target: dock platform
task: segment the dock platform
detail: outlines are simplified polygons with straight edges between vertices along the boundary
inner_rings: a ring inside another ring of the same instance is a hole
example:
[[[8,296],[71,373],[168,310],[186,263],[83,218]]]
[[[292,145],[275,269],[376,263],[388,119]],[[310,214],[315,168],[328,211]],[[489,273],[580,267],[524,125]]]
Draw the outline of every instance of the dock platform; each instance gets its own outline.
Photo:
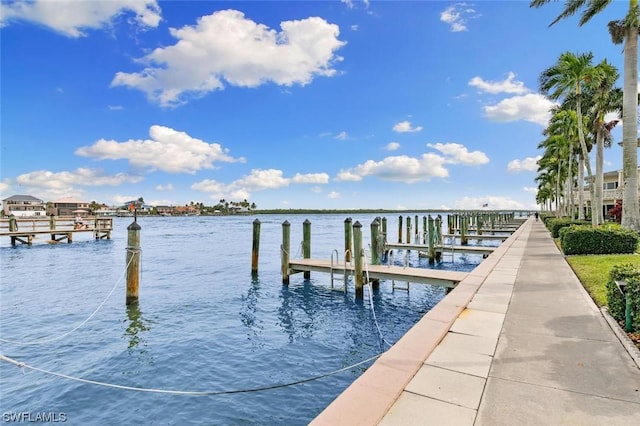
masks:
[[[381,265],[367,265],[364,271],[365,275],[368,272],[369,279],[387,279],[442,286],[450,288],[455,287],[458,283],[466,278],[468,274],[464,272],[395,266]],[[289,261],[289,268],[292,273],[312,271],[317,272],[340,274],[354,274],[355,267],[348,263],[337,263],[332,265],[331,260],[327,259],[296,259]]]
[[[456,245],[439,245],[435,247],[437,253],[449,252],[473,254],[486,255],[490,254],[498,247],[482,246]],[[385,247],[392,249],[416,250],[421,251],[428,251],[429,247],[428,245],[420,244],[394,243],[387,243]]]

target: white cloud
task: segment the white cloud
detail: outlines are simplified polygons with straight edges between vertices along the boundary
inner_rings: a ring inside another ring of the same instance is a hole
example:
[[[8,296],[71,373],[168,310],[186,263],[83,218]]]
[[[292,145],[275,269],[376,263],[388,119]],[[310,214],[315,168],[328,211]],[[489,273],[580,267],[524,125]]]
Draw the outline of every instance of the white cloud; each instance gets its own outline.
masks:
[[[489,160],[485,153],[478,151],[469,152],[467,148],[463,145],[455,143],[449,143],[445,144],[441,143],[437,143],[433,144],[427,144],[427,146],[436,149],[445,155],[444,163],[474,165],[488,164]]]
[[[269,82],[284,86],[309,84],[315,76],[333,76],[337,73],[332,65],[343,58],[335,55],[335,51],[344,46],[345,42],[338,40],[339,27],[318,17],[312,17],[300,20],[281,22],[279,32],[246,18],[242,12],[233,10],[222,10],[198,19],[196,25],[170,30],[172,36],[178,40],[175,45],[157,48],[139,61],[147,66],[139,73],[117,72],[110,86],[124,86],[144,91],[150,99],[164,107],[176,106],[186,102],[186,95],[201,96],[213,91],[224,88],[225,84],[242,87],[256,87]]]
[[[442,166],[446,160],[442,157],[431,153],[423,154],[421,158],[415,158],[407,156],[394,156],[388,157],[378,162],[369,160],[353,168],[346,170],[341,170],[336,177],[336,181],[358,181],[368,176],[373,176],[385,181],[399,181],[409,183],[413,183],[421,181],[428,181],[436,177],[448,177],[448,170]]]
[[[102,139],[90,146],[81,147],[76,150],[74,154],[85,157],[93,157],[99,160],[128,160],[132,166],[162,170],[169,173],[194,173],[202,169],[212,169],[215,162],[244,162],[244,158],[235,159],[227,154],[228,150],[223,148],[217,143],[207,143],[182,132],[164,126],[152,125],[149,131],[150,139],[142,140],[130,140],[123,142]]]
[[[174,188],[172,184],[170,183],[166,185],[160,185],[160,184],[156,186],[156,190],[161,191],[172,191]]]
[[[84,1],[78,1],[60,0],[56,1],[38,0],[32,1],[18,0],[13,2],[0,4],[0,26],[5,26],[15,21],[25,21],[40,24],[66,36],[76,38],[86,36],[86,30],[103,28],[112,25],[117,18],[126,13],[135,13],[135,23],[142,27],[157,27],[161,19],[161,12],[157,2],[153,0]]]
[[[516,75],[512,72],[509,72],[505,80],[496,82],[483,80],[482,78],[477,76],[472,78],[468,83],[470,86],[478,88],[480,91],[495,94],[499,93],[520,94],[530,93],[529,89],[525,87],[524,83],[520,81],[513,81]]]
[[[550,109],[557,104],[549,100],[541,94],[528,94],[521,96],[516,96],[505,99],[494,105],[484,106],[485,116],[491,120],[501,122],[509,122],[522,120],[532,122],[542,126],[546,126],[550,117]]]
[[[467,24],[468,20],[477,18],[481,15],[468,4],[466,3],[456,3],[446,8],[440,15],[440,20],[445,23],[449,24],[452,32],[468,31]]]
[[[324,184],[329,182],[329,177],[326,173],[296,174],[291,178],[285,177],[283,171],[276,169],[253,169],[250,174],[228,184],[223,183],[208,179],[193,184],[191,188],[197,190],[210,193],[213,198],[222,198],[224,197],[246,199],[250,198],[250,194],[253,192],[271,189],[276,189],[289,186],[291,184]]]
[[[349,139],[349,136],[346,131],[343,131],[334,137],[334,139],[342,140],[346,140]]]
[[[108,109],[111,111],[116,111],[123,110],[124,108],[123,106],[119,105],[108,105]]]
[[[537,171],[538,167],[538,161],[543,157],[539,155],[535,157],[527,157],[523,160],[515,159],[509,162],[507,166],[507,171],[516,173],[523,171]]]
[[[538,191],[539,190],[535,187],[524,187],[523,190],[528,193],[536,195]]]
[[[408,121],[404,121],[398,123],[393,126],[393,131],[399,133],[406,133],[419,132],[424,128],[421,126],[412,127],[411,123]]]
[[[341,194],[335,191],[332,191],[326,196],[330,199],[339,199],[341,198]]]
[[[464,197],[455,201],[454,204],[454,209],[461,209],[466,210],[481,209],[486,204],[488,205],[484,208],[493,209],[515,210],[526,209],[536,208],[534,204],[527,204],[507,197],[499,196],[493,196],[489,195],[484,197]]]
[[[389,151],[395,151],[399,149],[400,148],[400,144],[397,142],[391,142],[389,143],[388,143],[385,149]]]

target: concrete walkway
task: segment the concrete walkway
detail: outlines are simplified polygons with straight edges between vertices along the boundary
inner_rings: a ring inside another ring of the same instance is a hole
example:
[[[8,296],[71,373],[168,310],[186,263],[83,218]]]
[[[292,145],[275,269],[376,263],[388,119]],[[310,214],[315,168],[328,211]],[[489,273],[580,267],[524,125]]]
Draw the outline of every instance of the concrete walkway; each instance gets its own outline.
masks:
[[[418,324],[323,412],[311,424],[388,425],[640,425],[640,371],[565,261],[542,223],[529,219],[494,258],[490,257],[469,278],[469,283],[462,283]],[[457,301],[479,280],[478,284],[451,321],[445,319],[447,306],[457,306]],[[423,362],[414,367],[412,363],[416,351],[415,347],[424,353]],[[420,339],[436,341],[432,348],[421,347],[416,343]],[[441,335],[436,331],[443,323],[446,329]],[[396,382],[402,384],[398,391],[391,390]]]

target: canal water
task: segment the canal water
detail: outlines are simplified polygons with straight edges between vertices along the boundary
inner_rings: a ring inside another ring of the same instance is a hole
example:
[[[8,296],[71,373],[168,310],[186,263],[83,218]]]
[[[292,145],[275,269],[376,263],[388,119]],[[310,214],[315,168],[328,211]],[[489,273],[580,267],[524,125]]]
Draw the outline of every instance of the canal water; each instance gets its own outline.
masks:
[[[291,222],[291,256],[301,258],[302,224],[306,218],[311,222],[311,253],[313,258],[329,258],[334,249],[343,252],[345,215],[261,215],[245,216],[140,218],[142,248],[140,302],[136,308],[125,307],[125,266],[127,230],[133,218],[115,218],[112,240],[93,241],[89,234],[76,236],[73,243],[47,244],[48,236],[39,236],[33,246],[11,247],[7,241],[0,241],[0,354],[25,364],[22,368],[0,360],[1,408],[3,420],[63,419],[69,425],[186,425],[190,424],[225,425],[306,425],[371,364],[369,360],[387,348],[384,341],[395,342],[446,294],[443,288],[413,283],[410,291],[392,290],[391,283],[383,280],[371,303],[366,288],[364,300],[355,300],[352,281],[346,294],[331,290],[328,274],[313,273],[308,281],[300,274],[292,275],[289,286],[283,286],[280,274],[281,223]],[[252,222],[257,218],[261,221],[259,276],[251,277]],[[452,263],[450,256],[436,268],[470,271],[482,260],[478,255],[457,256]],[[364,245],[369,245],[369,229],[375,215],[352,216],[363,225]],[[410,252],[409,265],[429,267],[427,260]],[[398,216],[388,218],[389,235],[397,235]],[[397,252],[396,262],[403,262],[404,256]]]

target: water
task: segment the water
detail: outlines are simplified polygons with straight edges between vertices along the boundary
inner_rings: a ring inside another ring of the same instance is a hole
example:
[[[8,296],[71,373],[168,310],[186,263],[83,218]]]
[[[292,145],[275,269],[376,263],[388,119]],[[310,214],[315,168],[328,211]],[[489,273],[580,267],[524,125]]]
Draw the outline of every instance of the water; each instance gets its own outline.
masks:
[[[140,218],[142,246],[140,300],[138,308],[126,308],[124,279],[127,218],[115,218],[112,240],[93,241],[89,235],[75,236],[73,244],[46,245],[46,236],[39,237],[33,246],[10,247],[8,239],[0,242],[1,288],[0,353],[40,369],[99,382],[149,389],[212,392],[240,391],[305,380],[359,363],[386,349],[376,327],[366,291],[364,300],[355,300],[352,282],[347,294],[330,290],[329,274],[312,273],[310,281],[300,274],[292,275],[290,286],[282,286],[280,272],[281,222],[291,222],[291,257],[301,257],[302,223],[306,218],[312,222],[311,257],[329,258],[333,249],[343,250],[345,215],[266,216]],[[21,413],[62,417],[68,424],[99,425],[278,424],[307,424],[368,367],[370,362],[318,380],[262,391],[200,396],[132,391],[83,383],[0,362],[1,391],[0,409],[4,421]],[[444,288],[414,284],[409,292],[391,289],[391,283],[383,281],[373,297],[375,313],[385,340],[395,342],[444,296]],[[251,278],[252,221],[257,217],[261,222],[259,276]],[[443,269],[472,270],[482,258],[466,255],[436,266]],[[369,244],[369,227],[374,215],[352,217],[363,225],[364,244]],[[412,252],[410,264],[428,267],[428,262]],[[397,218],[389,218],[389,235],[397,233]],[[9,343],[5,340],[29,342],[46,340],[36,345]]]

